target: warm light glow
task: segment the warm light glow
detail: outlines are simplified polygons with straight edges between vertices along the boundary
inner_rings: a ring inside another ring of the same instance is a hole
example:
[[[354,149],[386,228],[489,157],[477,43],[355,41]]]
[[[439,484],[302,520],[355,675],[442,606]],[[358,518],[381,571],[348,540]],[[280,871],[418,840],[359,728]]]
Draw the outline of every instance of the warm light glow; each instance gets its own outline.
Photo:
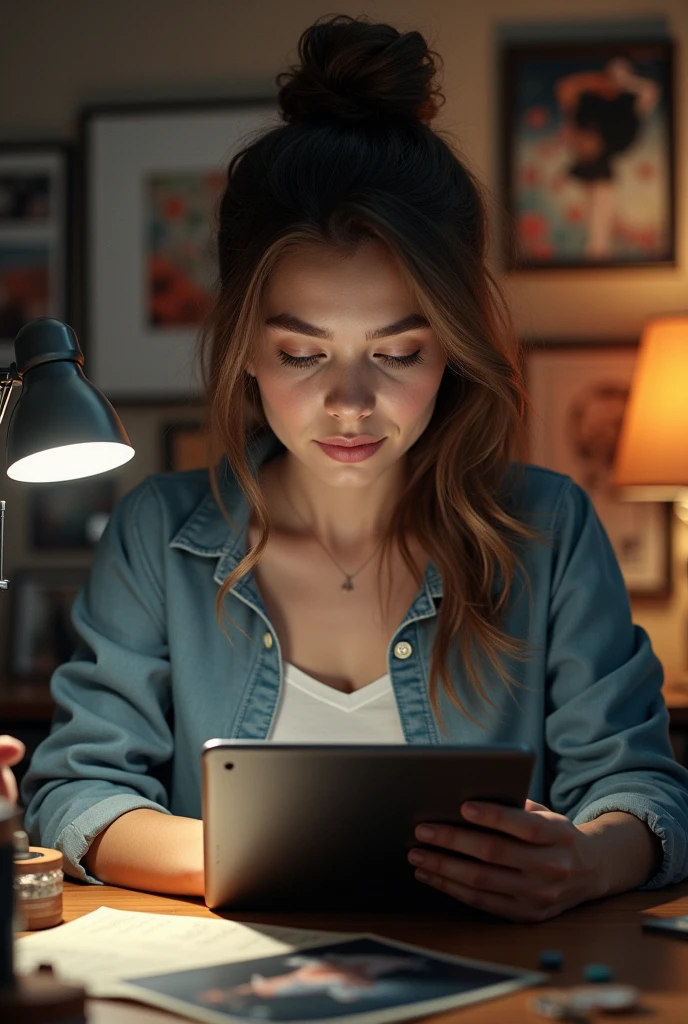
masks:
[[[24,482],[57,482],[83,478],[109,471],[127,463],[135,454],[133,447],[118,442],[88,442],[48,449],[26,457],[16,462],[7,469],[7,475],[12,479]]]
[[[614,486],[630,489],[623,496],[653,500],[672,500],[688,487],[688,314],[654,318],[646,326],[642,336],[630,394],[617,448],[613,479]]]

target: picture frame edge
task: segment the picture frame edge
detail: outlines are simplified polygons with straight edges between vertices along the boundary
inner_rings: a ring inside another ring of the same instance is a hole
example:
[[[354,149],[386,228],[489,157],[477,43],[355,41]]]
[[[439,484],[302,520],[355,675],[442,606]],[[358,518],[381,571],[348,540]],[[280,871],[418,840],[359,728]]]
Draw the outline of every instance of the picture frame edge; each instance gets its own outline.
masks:
[[[585,339],[578,341],[570,337],[563,339],[550,338],[525,338],[521,340],[524,384],[528,392],[528,360],[534,353],[556,351],[566,352],[609,349],[618,351],[639,349],[640,340],[626,337],[599,340]],[[657,505],[664,506],[663,514],[665,518],[663,529],[663,567],[662,582],[657,588],[649,589],[627,586],[628,598],[637,601],[659,603],[668,601],[673,594],[673,555],[674,551],[673,532],[673,504],[669,502],[656,502]]]

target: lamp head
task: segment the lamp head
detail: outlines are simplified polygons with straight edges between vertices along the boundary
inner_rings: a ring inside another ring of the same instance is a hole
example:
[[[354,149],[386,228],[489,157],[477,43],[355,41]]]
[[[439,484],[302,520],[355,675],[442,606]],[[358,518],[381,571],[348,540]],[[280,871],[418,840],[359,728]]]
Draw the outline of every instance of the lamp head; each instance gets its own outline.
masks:
[[[617,447],[613,475],[614,486],[620,488],[622,496],[633,500],[684,501],[688,493],[688,312],[652,317],[645,325],[641,339],[629,398]]]
[[[16,372],[22,381],[22,392],[13,410],[7,432],[7,475],[13,479],[26,482],[53,482],[81,478],[108,471],[126,463],[134,456],[134,450],[119,417],[106,397],[87,380],[82,369],[84,359],[75,333],[67,324],[53,318],[38,318],[25,325],[15,337]]]

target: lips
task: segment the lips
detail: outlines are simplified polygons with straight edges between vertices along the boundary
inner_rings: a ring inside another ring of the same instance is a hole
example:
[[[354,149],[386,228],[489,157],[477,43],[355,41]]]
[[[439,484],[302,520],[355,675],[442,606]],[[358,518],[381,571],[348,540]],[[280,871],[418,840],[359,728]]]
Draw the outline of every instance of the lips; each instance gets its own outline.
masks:
[[[340,463],[358,463],[366,460],[375,454],[380,448],[384,442],[385,437],[373,443],[345,444],[340,443],[332,444],[319,441],[316,442],[321,450],[331,458]]]
[[[350,448],[368,444],[375,444],[382,440],[371,435],[361,435],[355,438],[348,439],[337,437],[322,439],[320,443],[324,444]]]

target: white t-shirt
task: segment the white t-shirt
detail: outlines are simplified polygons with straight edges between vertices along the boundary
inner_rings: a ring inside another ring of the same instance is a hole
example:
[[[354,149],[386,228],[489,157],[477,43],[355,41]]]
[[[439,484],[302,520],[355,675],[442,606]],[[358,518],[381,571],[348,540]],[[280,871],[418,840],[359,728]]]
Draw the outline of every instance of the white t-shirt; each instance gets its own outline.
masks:
[[[268,740],[287,743],[327,743],[406,744],[390,675],[386,674],[362,688],[347,694],[333,688],[308,675],[289,662],[284,662],[284,685]]]

